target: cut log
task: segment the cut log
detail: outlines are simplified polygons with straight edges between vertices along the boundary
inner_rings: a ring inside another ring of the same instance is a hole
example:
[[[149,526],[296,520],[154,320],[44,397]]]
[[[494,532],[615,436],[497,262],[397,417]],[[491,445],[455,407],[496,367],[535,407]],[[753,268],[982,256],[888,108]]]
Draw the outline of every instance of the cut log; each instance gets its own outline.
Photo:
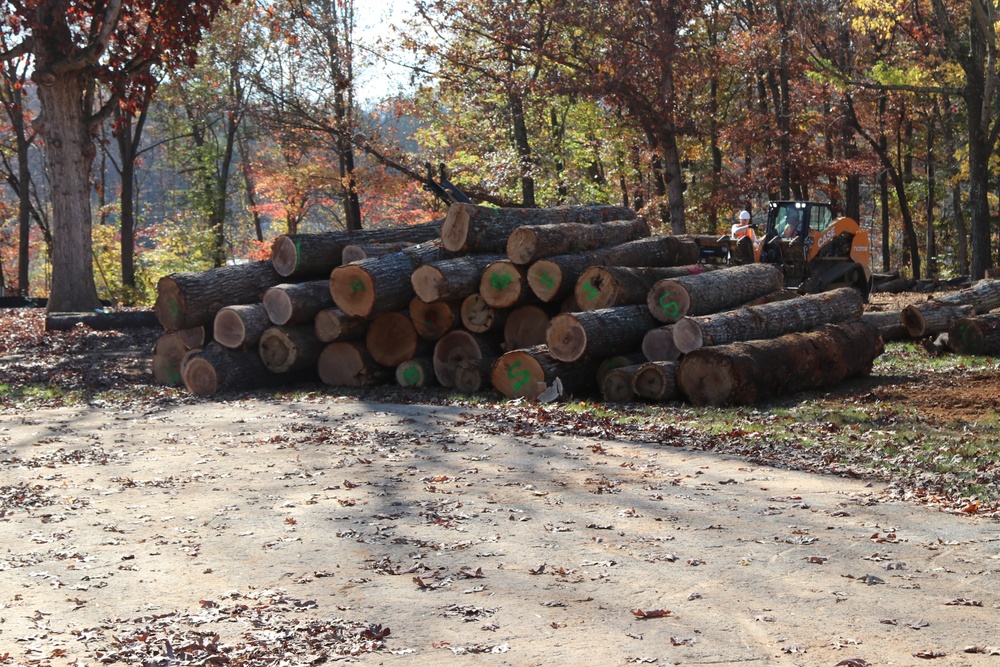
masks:
[[[266,368],[273,373],[286,373],[297,371],[314,370],[324,344],[316,338],[312,324],[293,326],[270,327],[261,334],[258,350]]]
[[[653,285],[660,280],[699,274],[719,267],[701,264],[694,264],[681,267],[633,267],[593,266],[583,271],[576,283],[574,294],[580,310],[595,310],[603,308],[646,303],[647,296]]]
[[[510,308],[530,300],[534,300],[534,295],[528,286],[525,271],[509,260],[499,260],[491,263],[483,270],[479,286],[479,294],[486,303],[495,308]]]
[[[184,344],[188,349],[199,348],[203,348],[211,339],[205,326],[200,326],[187,329],[183,329],[176,332]]]
[[[431,303],[424,302],[419,297],[415,297],[409,304],[409,315],[418,335],[423,338],[430,341],[436,341],[449,331],[461,325],[461,302],[442,301]]]
[[[458,362],[455,367],[454,374],[454,385],[457,390],[466,393],[476,393],[490,386],[492,370],[499,358],[493,357],[487,357],[480,359],[469,359]]]
[[[599,364],[597,371],[597,381],[598,387],[602,387],[607,374],[618,368],[644,363],[647,359],[640,353],[634,353],[612,356],[605,359]]]
[[[157,314],[152,311],[95,311],[79,313],[64,312],[60,313],[47,313],[45,319],[45,331],[63,331],[70,330],[81,324],[93,330],[118,330],[138,328],[158,328],[160,324]]]
[[[436,376],[433,371],[433,365],[431,357],[419,357],[404,361],[396,367],[395,376],[397,382],[400,386],[418,388],[437,384]]]
[[[368,259],[335,268],[330,275],[330,292],[337,307],[349,315],[366,317],[370,318],[385,312],[403,309],[415,295],[410,277],[415,269],[424,264],[446,259],[449,255],[436,240],[411,246],[399,252]]]
[[[649,330],[644,336],[641,348],[644,355],[650,361],[659,361],[666,362],[679,360],[681,353],[676,345],[673,330],[675,325],[667,325]]]
[[[597,362],[592,360],[569,363],[558,361],[548,354],[547,346],[542,345],[526,349],[510,351],[501,356],[492,372],[492,384],[502,394],[511,398],[522,397],[535,398],[558,379],[562,382],[564,394],[578,394],[592,391],[595,385]]]
[[[606,401],[615,402],[627,402],[634,399],[635,393],[632,386],[634,376],[642,364],[636,364],[619,367],[608,371],[600,381],[601,392]]]
[[[978,281],[970,287],[956,292],[937,297],[931,301],[915,306],[919,311],[932,308],[931,303],[941,303],[955,305],[972,305],[975,314],[984,314],[1000,307],[1000,280],[984,279]],[[914,329],[904,323],[911,334]],[[919,335],[926,335],[932,332],[928,331]]]
[[[233,350],[213,341],[202,352],[189,359],[185,364],[183,379],[186,389],[194,394],[206,396],[229,390],[251,390],[279,384],[285,379],[268,371],[256,350]]]
[[[516,264],[524,265],[545,257],[567,254],[586,252],[650,236],[650,227],[644,218],[631,219],[587,224],[581,223],[567,223],[525,226],[519,227],[509,235],[506,245],[507,257]]]
[[[492,308],[478,293],[470,296],[463,300],[461,307],[461,316],[463,327],[474,333],[484,333],[497,330],[504,326],[509,310]]]
[[[697,264],[699,257],[698,247],[692,242],[682,240],[672,236],[654,236],[598,250],[591,253],[560,255],[537,261],[530,266],[527,273],[529,286],[540,300],[548,302],[565,297],[572,293],[578,278],[583,271],[592,266],[683,266]]]
[[[264,293],[262,301],[271,322],[277,326],[286,325],[292,326],[312,321],[321,310],[333,307],[334,303],[330,293],[329,279],[299,283],[283,283],[269,289]]]
[[[679,398],[676,377],[680,362],[674,361],[653,361],[641,365],[633,377],[632,388],[636,395],[647,400],[662,402],[673,400]]]
[[[460,300],[477,292],[483,272],[491,263],[505,259],[501,254],[481,254],[479,255],[469,255],[423,265],[414,270],[411,277],[411,282],[417,297],[428,303],[432,303],[443,300]]]
[[[441,229],[441,240],[446,249],[457,252],[504,253],[510,234],[520,226],[551,224],[571,222],[578,223],[604,222],[614,220],[630,220],[636,218],[636,213],[627,207],[611,206],[568,206],[537,209],[503,208],[499,209],[456,203],[450,207]]]
[[[550,356],[561,361],[570,362],[583,358],[604,358],[624,349],[636,349],[640,347],[647,332],[658,325],[646,306],[634,305],[583,312],[559,314],[552,319],[546,338]]]
[[[220,309],[226,306],[258,303],[266,290],[285,281],[272,267],[270,260],[247,264],[221,267],[199,272],[174,273],[159,279],[157,286],[157,297],[154,309],[161,325],[168,331],[210,325]]]
[[[943,300],[933,299],[921,304],[911,304],[902,309],[900,315],[900,323],[907,331],[910,337],[919,338],[947,331],[955,321],[975,315],[975,309],[972,304],[949,303]]]
[[[686,315],[704,315],[729,309],[765,295],[785,289],[782,271],[776,266],[768,264],[750,264],[689,276],[658,281],[649,292],[647,299],[649,312],[661,323],[675,323]]]
[[[550,323],[550,317],[546,310],[536,305],[527,305],[513,309],[508,315],[503,329],[504,335],[504,349],[508,351],[516,349],[531,347],[545,343],[546,332]]]
[[[948,342],[950,349],[959,354],[1000,356],[1000,314],[990,313],[978,316],[961,318],[952,323],[948,333]]]
[[[884,342],[900,340],[911,338],[909,333],[904,326],[900,323],[902,310],[897,309],[883,311],[870,311],[863,313],[860,319],[879,328]]]
[[[850,377],[870,373],[874,360],[882,353],[883,345],[877,328],[859,320],[840,324],[828,324],[815,331],[789,334],[774,339],[701,348],[685,356],[678,369],[677,382],[679,390],[695,405],[752,405],[783,393],[829,386]]]
[[[319,357],[317,368],[320,378],[325,384],[333,386],[361,387],[382,382],[390,378],[390,370],[376,363],[363,344],[355,342],[333,342],[326,345]]]
[[[387,254],[400,251],[414,244],[413,242],[405,242],[386,243],[357,243],[343,246],[341,263],[346,264],[368,258],[381,256]],[[435,237],[429,238],[420,240],[431,240]]]
[[[337,308],[328,308],[317,312],[314,321],[314,332],[318,340],[325,343],[350,340],[364,337],[370,322],[366,318],[348,315]]]
[[[439,340],[434,347],[433,360],[433,368],[439,383],[446,388],[454,386],[455,368],[460,361],[473,360],[500,356],[499,346],[490,338],[479,334],[474,334],[464,330],[457,329],[448,333]]]
[[[151,363],[153,378],[157,384],[169,386],[178,386],[182,381],[182,375],[180,370],[182,359],[189,349],[178,335],[174,333],[168,333],[159,337],[154,345]]]
[[[416,330],[408,315],[399,311],[392,311],[378,316],[371,321],[365,337],[366,347],[376,363],[388,367],[395,367],[405,361],[418,356],[430,355],[431,344],[417,334]]]
[[[776,337],[788,333],[807,331],[824,324],[858,319],[863,314],[864,304],[860,292],[852,288],[841,288],[824,293],[803,296],[762,305],[748,306],[736,310],[698,317],[685,317],[675,324],[673,330],[675,344],[683,355],[701,347]]]
[[[266,309],[262,303],[227,306],[219,310],[215,317],[213,328],[215,340],[227,348],[235,349],[243,347],[249,348],[254,347],[258,344],[261,334],[272,324],[267,315]]]
[[[189,362],[203,352],[203,348],[190,348],[181,359],[179,370],[182,378],[186,372],[187,367]]]
[[[276,238],[272,245],[271,260],[276,271],[283,277],[324,277],[329,275],[333,268],[342,264],[344,247],[353,244],[378,242],[382,243],[403,242],[418,243],[433,240],[440,235],[442,220],[422,224],[351,232],[331,232],[316,234],[305,234],[283,235]]]

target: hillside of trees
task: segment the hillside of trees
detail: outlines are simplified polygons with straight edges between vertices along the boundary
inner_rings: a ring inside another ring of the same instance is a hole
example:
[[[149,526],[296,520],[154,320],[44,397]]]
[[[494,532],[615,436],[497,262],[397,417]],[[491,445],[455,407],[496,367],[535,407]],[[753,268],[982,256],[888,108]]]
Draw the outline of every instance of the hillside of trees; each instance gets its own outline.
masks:
[[[128,1],[68,11],[55,0],[0,0],[5,19],[0,31],[0,291],[36,297],[55,295],[66,305],[90,305],[88,293],[122,304],[150,304],[161,275],[268,257],[271,239],[280,234],[415,224],[444,216],[446,204],[423,187],[428,166],[446,165],[447,177],[477,203],[531,207],[591,203],[623,204],[641,212],[661,232],[723,234],[744,207],[763,223],[769,198],[832,201],[871,232],[874,269],[920,278],[982,275],[996,263],[996,219],[1000,204],[998,8],[978,0],[593,0],[412,0],[385,22],[354,0]],[[411,72],[395,91],[372,93],[372,75],[392,66]],[[80,117],[72,134],[57,111],[73,108]],[[73,198],[66,183],[85,177]]]

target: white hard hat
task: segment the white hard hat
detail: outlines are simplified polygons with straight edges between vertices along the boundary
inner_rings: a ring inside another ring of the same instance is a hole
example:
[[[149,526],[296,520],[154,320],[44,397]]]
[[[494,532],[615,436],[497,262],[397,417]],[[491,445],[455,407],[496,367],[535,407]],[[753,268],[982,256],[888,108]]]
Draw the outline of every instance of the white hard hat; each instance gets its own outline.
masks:
[[[750,220],[751,218],[751,214],[746,210],[744,210],[740,212],[739,217],[740,220]]]

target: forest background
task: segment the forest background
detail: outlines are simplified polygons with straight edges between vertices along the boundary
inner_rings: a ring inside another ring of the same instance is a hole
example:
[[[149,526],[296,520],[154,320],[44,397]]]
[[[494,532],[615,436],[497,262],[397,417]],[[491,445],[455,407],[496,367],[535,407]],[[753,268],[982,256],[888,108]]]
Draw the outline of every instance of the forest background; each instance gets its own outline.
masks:
[[[399,0],[379,5],[358,0],[129,1],[0,0],[0,170],[0,292],[44,297],[68,284],[62,304],[90,306],[89,292],[118,304],[151,304],[160,275],[267,257],[275,235],[413,224],[444,216],[446,205],[424,189],[422,179],[445,164],[448,178],[477,202],[505,207],[617,202],[640,210],[663,233],[723,234],[744,207],[762,224],[769,198],[832,201],[871,232],[875,268],[916,277],[980,276],[995,264],[1000,201],[999,6],[992,0]],[[82,163],[73,165],[54,126],[53,97],[69,71],[76,87],[63,105],[83,109]],[[71,177],[82,172],[79,214],[67,214],[58,204]],[[79,260],[90,287],[62,267]]]

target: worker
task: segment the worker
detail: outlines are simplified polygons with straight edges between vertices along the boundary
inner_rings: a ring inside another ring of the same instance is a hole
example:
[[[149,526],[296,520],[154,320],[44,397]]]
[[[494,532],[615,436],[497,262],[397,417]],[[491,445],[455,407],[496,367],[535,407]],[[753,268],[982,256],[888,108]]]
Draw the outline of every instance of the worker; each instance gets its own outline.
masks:
[[[731,232],[731,237],[738,239],[747,236],[753,239],[754,235],[753,228],[751,221],[751,215],[748,210],[744,210],[739,213],[738,222],[732,225]]]
[[[787,213],[785,225],[781,235],[785,238],[793,238],[798,235],[800,223],[800,214],[796,209],[790,208]]]

